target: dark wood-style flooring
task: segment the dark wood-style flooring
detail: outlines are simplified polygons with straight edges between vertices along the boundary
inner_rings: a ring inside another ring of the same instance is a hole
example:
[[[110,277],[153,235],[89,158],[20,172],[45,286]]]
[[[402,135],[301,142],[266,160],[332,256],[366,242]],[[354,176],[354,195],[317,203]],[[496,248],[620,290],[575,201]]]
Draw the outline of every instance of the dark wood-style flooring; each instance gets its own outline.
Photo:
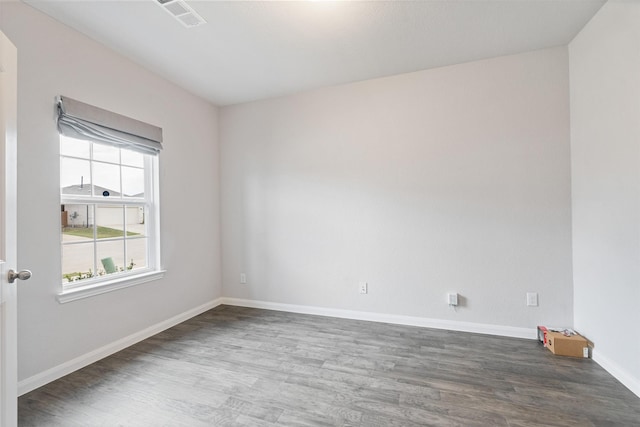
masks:
[[[555,356],[535,341],[228,306],[220,306],[118,353],[20,397],[19,402],[19,426],[377,426],[384,427],[441,426],[640,426],[640,400],[593,361]]]

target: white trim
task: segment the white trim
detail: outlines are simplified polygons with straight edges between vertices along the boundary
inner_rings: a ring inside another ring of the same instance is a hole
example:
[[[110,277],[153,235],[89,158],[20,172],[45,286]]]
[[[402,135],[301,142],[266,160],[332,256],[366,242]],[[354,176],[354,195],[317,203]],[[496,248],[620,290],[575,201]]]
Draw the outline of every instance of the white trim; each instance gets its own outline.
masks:
[[[44,385],[100,360],[139,342],[185,321],[202,313],[221,305],[221,297],[168,319],[97,349],[23,380],[18,383],[18,396],[22,395]]]
[[[221,304],[246,307],[267,309],[279,311],[326,316],[341,318],[360,320],[414,326],[493,335],[529,339],[537,339],[537,330],[533,328],[525,328],[508,326],[456,321],[390,314],[367,312],[288,304],[223,297]]]
[[[598,352],[597,352],[595,348],[592,351],[592,359],[599,365],[637,396],[640,397],[640,379],[634,377],[631,373],[624,369],[607,357]]]
[[[324,316],[431,328],[530,339],[537,339],[537,330],[530,328],[525,328],[497,325],[483,324],[397,315],[288,304],[232,298],[221,297],[133,334],[81,356],[28,378],[18,383],[18,396],[22,395],[108,356],[124,349],[134,344],[220,305],[228,305]],[[640,380],[618,365],[599,353],[594,349],[592,355],[592,359],[640,398]]]
[[[68,289],[64,290],[57,295],[58,302],[62,304],[90,297],[141,284],[160,279],[164,277],[165,270],[160,270],[116,279],[109,281],[92,284],[87,286]]]
[[[107,199],[87,196],[78,196],[66,194],[62,194],[61,197],[60,204],[87,204],[110,205],[115,205],[138,206],[149,204],[145,198],[136,198],[132,197]],[[73,158],[69,156],[61,156],[60,157]],[[134,166],[124,165],[125,166],[134,168]],[[117,165],[114,163],[106,163],[112,165]],[[97,163],[104,163],[99,161],[94,161]],[[86,160],[85,158],[80,160]]]

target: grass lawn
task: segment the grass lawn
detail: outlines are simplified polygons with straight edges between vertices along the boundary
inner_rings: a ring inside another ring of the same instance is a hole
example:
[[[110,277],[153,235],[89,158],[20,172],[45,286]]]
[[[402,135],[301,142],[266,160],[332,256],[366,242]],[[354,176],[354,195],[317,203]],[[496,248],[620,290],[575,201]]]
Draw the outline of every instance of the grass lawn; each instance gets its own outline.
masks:
[[[97,226],[97,238],[99,239],[119,237],[123,237],[123,230],[114,229],[109,227]],[[80,228],[64,227],[63,230],[63,234],[71,235],[72,236],[83,237],[93,239],[93,228]],[[139,233],[131,232],[127,232],[127,236],[132,236],[139,235]]]

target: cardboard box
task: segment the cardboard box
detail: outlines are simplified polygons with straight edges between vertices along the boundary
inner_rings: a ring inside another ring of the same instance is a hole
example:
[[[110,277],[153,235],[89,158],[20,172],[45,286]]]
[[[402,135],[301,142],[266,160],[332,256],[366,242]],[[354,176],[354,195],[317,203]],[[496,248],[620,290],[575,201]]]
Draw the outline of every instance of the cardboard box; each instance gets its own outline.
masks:
[[[553,353],[557,355],[584,358],[589,358],[589,351],[588,342],[585,338],[578,334],[569,336],[566,336],[559,332],[547,331],[547,348]]]

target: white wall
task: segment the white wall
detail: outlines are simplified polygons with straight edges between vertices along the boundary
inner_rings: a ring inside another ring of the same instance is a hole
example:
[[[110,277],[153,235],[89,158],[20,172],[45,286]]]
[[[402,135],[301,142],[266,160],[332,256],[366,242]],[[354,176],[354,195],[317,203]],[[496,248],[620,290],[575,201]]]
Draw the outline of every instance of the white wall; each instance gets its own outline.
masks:
[[[220,274],[217,114],[215,107],[158,77],[89,39],[21,3],[1,2],[0,26],[18,48],[19,64],[18,110],[19,132],[19,154],[18,252],[20,267],[33,269],[33,278],[19,286],[19,377],[21,381],[217,298],[221,295]],[[164,150],[160,158],[162,249],[162,265],[167,271],[164,279],[66,304],[59,304],[55,297],[60,285],[60,268],[59,229],[60,225],[58,137],[54,120],[54,96],[64,95],[160,126],[164,129]],[[190,279],[183,275],[190,271]]]
[[[571,132],[573,215],[573,253],[575,326],[595,343],[594,358],[640,396],[640,308],[640,173],[640,2],[609,1],[570,44]]]
[[[220,108],[223,263],[223,292],[226,297],[308,306],[529,328],[538,324],[569,325],[573,324],[571,255],[568,63],[567,48],[556,48],[318,90],[282,98]],[[464,297],[457,312],[446,306],[445,293],[456,290]],[[525,308],[525,292],[540,292],[540,307]],[[357,282],[369,281],[369,295],[358,295]],[[239,273],[247,273],[248,285],[239,284]]]
[[[19,267],[33,269],[34,277],[19,288],[20,381],[219,297],[234,298],[476,323],[532,328],[537,324],[572,325],[575,297],[575,326],[596,343],[595,358],[638,394],[640,389],[640,340],[619,327],[639,325],[640,236],[637,219],[640,213],[640,57],[640,4],[610,1],[570,45],[574,260],[575,290],[572,286],[569,154],[568,62],[566,49],[558,48],[352,84],[277,99],[223,108],[220,112],[221,160],[218,154],[217,109],[21,3],[1,2],[0,25],[19,48]],[[58,139],[54,123],[53,98],[60,93],[164,127],[166,147],[160,159],[164,280],[62,305],[54,299],[59,288]],[[450,291],[461,292],[463,305],[455,312],[446,307],[444,295]],[[540,292],[540,308],[525,308],[523,298],[527,291]],[[221,196],[224,261],[220,266],[219,201]],[[370,294],[357,295],[358,281],[369,281]],[[184,271],[199,271],[200,280],[184,280]],[[240,272],[248,273],[248,285],[237,283]],[[222,195],[218,190],[219,159],[221,163]]]

